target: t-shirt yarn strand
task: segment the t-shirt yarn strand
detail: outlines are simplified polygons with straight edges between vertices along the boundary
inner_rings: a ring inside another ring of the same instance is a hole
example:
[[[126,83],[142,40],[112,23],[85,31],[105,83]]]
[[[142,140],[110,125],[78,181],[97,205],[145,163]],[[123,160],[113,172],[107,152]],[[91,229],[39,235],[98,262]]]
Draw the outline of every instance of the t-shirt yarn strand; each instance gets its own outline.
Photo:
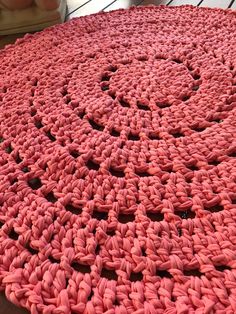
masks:
[[[188,6],[176,7],[139,7],[82,17],[23,38],[0,52],[0,287],[11,301],[28,309],[31,313],[56,314],[141,314],[236,313],[236,122],[236,13],[230,10],[199,8]]]

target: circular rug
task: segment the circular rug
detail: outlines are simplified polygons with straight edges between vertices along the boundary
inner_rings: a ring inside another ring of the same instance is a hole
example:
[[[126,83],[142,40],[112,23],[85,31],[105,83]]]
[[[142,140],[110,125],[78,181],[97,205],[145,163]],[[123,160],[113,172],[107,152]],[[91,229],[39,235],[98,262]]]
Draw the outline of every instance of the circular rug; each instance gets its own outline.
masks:
[[[143,7],[98,14],[76,19],[34,35],[29,35],[0,52],[0,107],[0,287],[14,304],[28,308],[33,313],[55,314],[96,313],[117,314],[134,313],[138,314],[179,313],[236,313],[236,125],[235,121],[236,107],[236,12],[187,6],[179,7]]]

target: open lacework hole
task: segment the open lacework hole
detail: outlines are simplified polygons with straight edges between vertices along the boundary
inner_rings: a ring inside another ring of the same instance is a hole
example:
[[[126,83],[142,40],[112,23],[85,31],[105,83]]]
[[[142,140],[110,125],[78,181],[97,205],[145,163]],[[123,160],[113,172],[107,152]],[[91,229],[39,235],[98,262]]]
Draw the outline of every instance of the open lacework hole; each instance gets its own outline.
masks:
[[[210,122],[219,123],[223,122],[223,119],[220,117],[211,117],[213,118],[209,118],[208,121]]]
[[[11,185],[13,185],[18,182],[18,179],[16,178],[12,178],[12,180],[10,180]]]
[[[188,169],[192,171],[196,171],[200,169],[194,164],[187,166]]]
[[[131,141],[139,141],[140,139],[139,135],[138,134],[130,133],[129,134],[127,139]]]
[[[96,246],[95,252],[96,256],[97,254],[98,256],[101,249],[101,247],[98,243]]]
[[[45,172],[46,170],[48,167],[48,166],[47,162],[43,162],[40,166],[40,168],[44,170]]]
[[[35,125],[37,129],[41,129],[43,126],[42,122],[40,121],[42,120],[36,120],[35,123]]]
[[[12,240],[18,240],[19,234],[16,233],[14,229],[13,227],[8,235]]]
[[[108,69],[109,71],[114,73],[115,72],[119,69],[117,68],[119,67],[115,66],[112,65],[108,67]]]
[[[206,128],[207,127],[194,126],[190,128],[192,129],[192,130],[196,132],[200,132],[199,133],[204,131]]]
[[[163,278],[172,278],[171,274],[166,270],[157,270],[156,275],[157,276]]]
[[[85,115],[85,111],[80,112],[78,113],[78,117],[81,119],[83,119]]]
[[[65,287],[68,287],[70,283],[69,282],[70,278],[66,277],[65,280]]]
[[[148,136],[150,140],[160,140],[160,138],[158,134],[156,133],[150,133]]]
[[[109,85],[107,84],[102,84],[101,86],[101,90],[104,91],[105,91],[109,90]]]
[[[0,144],[4,142],[4,139],[1,135],[0,138]]]
[[[142,256],[146,257],[147,256],[146,251],[147,250],[143,247],[141,248]]]
[[[27,173],[31,170],[26,166],[24,166],[21,170],[23,171],[21,172]]]
[[[212,122],[218,123],[222,123],[224,120],[221,118],[217,118],[219,119],[215,118]]]
[[[185,101],[184,102],[190,99],[190,96],[189,95],[184,95],[181,99],[183,100],[181,101]]]
[[[191,183],[193,178],[193,176],[187,175],[186,177],[185,175],[185,180],[187,183]]]
[[[193,91],[197,91],[200,87],[199,85],[194,85],[192,88]]]
[[[74,151],[70,151],[70,155],[74,158],[76,159],[76,158],[80,156],[80,154],[76,151],[72,150]]]
[[[220,164],[222,162],[216,159],[213,160],[209,161],[208,160],[208,164],[214,166],[216,166]]]
[[[97,229],[95,225],[91,230],[91,232],[95,235],[96,235]]]
[[[115,169],[112,167],[111,168],[110,166],[109,171],[112,176],[123,178],[121,177],[125,177],[125,174],[123,170]]]
[[[204,209],[212,213],[216,212],[220,212],[224,210],[224,207],[222,205],[218,204],[216,205],[215,205],[211,207],[207,207]]]
[[[203,275],[199,270],[200,269],[193,269],[191,270],[184,270],[183,273],[184,276],[188,276],[189,278],[189,276],[200,277]]]
[[[153,221],[163,221],[164,219],[164,214],[159,212],[153,213],[155,212],[147,212],[146,214],[149,219]]]
[[[186,136],[185,135],[179,131],[180,132],[176,131],[173,131],[169,133],[175,138],[178,138]]]
[[[194,219],[196,215],[195,212],[194,212],[189,209],[188,210],[182,211],[176,211],[174,212],[176,216],[177,214],[180,218],[185,219],[189,219],[187,218]]]
[[[200,79],[200,75],[196,73],[194,74],[192,74],[193,79],[195,80],[199,80]]]
[[[39,189],[42,185],[40,178],[36,177],[37,178],[33,178],[28,180],[28,184],[31,188],[31,189],[35,190]]]
[[[98,220],[107,220],[108,218],[108,212],[104,212],[96,210],[93,210],[92,217],[93,218],[94,218]]]
[[[130,275],[129,281],[130,280],[132,282],[141,281],[143,280],[143,276],[142,272],[137,272],[139,273],[132,272]]]
[[[171,105],[171,104],[164,102],[157,102],[156,105],[157,107],[161,108],[161,109],[170,107]]]
[[[92,128],[99,131],[103,131],[104,130],[104,126],[97,124],[94,120],[90,119],[88,120]]]
[[[20,156],[18,152],[15,157],[15,160],[17,164],[21,163],[22,161],[21,157]]]
[[[178,64],[181,64],[182,62],[180,59],[176,58],[174,59],[172,59],[172,61]]]
[[[46,135],[52,142],[56,141],[56,138],[52,135],[50,131],[48,131],[45,133]]]
[[[62,91],[61,89],[61,94],[63,97],[67,95],[68,93],[67,86],[63,86]]]
[[[181,228],[177,228],[178,236],[181,237],[182,235],[182,229]]]
[[[0,222],[0,228],[2,228],[5,223],[1,221]]]
[[[13,150],[13,149],[10,143],[5,149],[6,153],[11,154],[11,153]]]
[[[230,153],[229,152],[228,157],[231,157],[236,158],[236,151],[234,151]]]
[[[82,207],[76,207],[71,204],[71,203],[67,203],[69,204],[65,205],[65,209],[68,211],[69,211],[73,214],[78,215],[82,213]]]
[[[118,130],[112,129],[110,133],[111,135],[111,136],[115,137],[119,137],[120,136],[120,132],[116,131]]]
[[[232,198],[231,201],[234,206],[236,203],[236,197],[234,198]]]
[[[67,94],[63,97],[63,99],[65,103],[65,104],[69,104],[71,101],[71,96]],[[74,110],[74,105],[71,104],[73,108]]]
[[[148,177],[152,175],[150,174],[146,171],[141,171],[143,172],[139,171],[134,172],[140,177]]]
[[[118,298],[116,297],[113,303],[113,305],[118,306],[120,305],[120,302]]]
[[[116,97],[115,93],[109,91],[108,93],[110,97],[114,100],[116,99]]]
[[[54,264],[59,264],[60,262],[60,260],[56,259],[52,256],[50,256],[52,255],[48,256],[48,261],[49,259],[51,263]]]
[[[7,92],[7,88],[8,87],[4,86],[3,86],[1,91],[0,89],[0,92],[5,93]]]
[[[57,200],[57,198],[55,197],[53,192],[49,192],[45,197],[48,201],[48,202],[55,203]]]
[[[108,74],[104,74],[103,76],[102,74],[101,81],[109,81],[110,80],[110,76]]]
[[[146,111],[150,111],[150,109],[148,105],[143,104],[139,102],[137,104],[138,109]]]
[[[31,117],[35,116],[37,112],[37,110],[35,108],[31,107],[30,113]]]
[[[119,102],[122,107],[130,107],[129,103],[122,98],[118,100],[120,101]]]
[[[94,295],[94,292],[92,288],[91,291],[87,299],[88,300],[90,301]],[[71,314],[73,314],[72,312]],[[76,314],[75,312],[74,314]]]
[[[226,270],[230,270],[231,271],[232,270],[231,267],[230,267],[226,265],[220,265],[216,266],[217,265],[214,266],[216,270],[222,272]]]
[[[108,230],[106,232],[107,235],[111,236],[111,237],[116,235],[116,230],[112,229]]]
[[[40,252],[36,249],[32,248],[29,244],[29,242],[25,247],[29,252],[31,255],[36,255]]]
[[[92,272],[91,271],[91,267],[88,265],[81,264],[75,261],[71,264],[71,267],[76,271],[84,274]]]
[[[163,55],[157,54],[156,56],[155,54],[155,59],[158,60],[167,60],[167,57]]]
[[[135,214],[131,213],[129,214],[119,213],[118,217],[118,221],[121,223],[125,224],[129,222],[134,222],[135,220]]]
[[[115,270],[111,270],[104,268],[103,268],[101,273],[101,277],[105,278],[109,280],[113,280],[117,281],[118,277],[118,275],[117,275]]]
[[[98,171],[100,167],[100,165],[96,163],[91,159],[89,159],[86,163],[86,165],[89,170],[93,170]]]

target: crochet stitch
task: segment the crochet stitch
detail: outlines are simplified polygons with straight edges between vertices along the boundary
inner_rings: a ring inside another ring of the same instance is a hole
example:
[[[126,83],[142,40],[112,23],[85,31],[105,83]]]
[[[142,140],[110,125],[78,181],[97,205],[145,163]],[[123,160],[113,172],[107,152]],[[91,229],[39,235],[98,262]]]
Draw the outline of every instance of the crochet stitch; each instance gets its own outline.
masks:
[[[198,8],[190,6],[174,7],[140,7],[86,16],[23,38],[0,52],[0,251],[0,287],[11,301],[30,310],[34,314],[104,313],[109,314],[236,313],[236,144],[235,140],[236,70],[236,13],[229,10]]]

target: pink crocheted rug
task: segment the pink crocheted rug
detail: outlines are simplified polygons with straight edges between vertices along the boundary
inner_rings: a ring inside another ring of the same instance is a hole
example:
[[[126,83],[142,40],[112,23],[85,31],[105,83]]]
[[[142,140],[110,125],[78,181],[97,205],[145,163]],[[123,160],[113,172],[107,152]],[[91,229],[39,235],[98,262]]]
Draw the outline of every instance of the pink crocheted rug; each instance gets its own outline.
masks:
[[[235,12],[186,6],[176,7],[143,7],[98,14],[73,20],[63,25],[50,28],[36,35],[29,35],[0,52],[0,151],[0,287],[11,301],[28,309],[33,313],[55,314],[104,313],[109,314],[236,313],[236,124],[236,16]]]

